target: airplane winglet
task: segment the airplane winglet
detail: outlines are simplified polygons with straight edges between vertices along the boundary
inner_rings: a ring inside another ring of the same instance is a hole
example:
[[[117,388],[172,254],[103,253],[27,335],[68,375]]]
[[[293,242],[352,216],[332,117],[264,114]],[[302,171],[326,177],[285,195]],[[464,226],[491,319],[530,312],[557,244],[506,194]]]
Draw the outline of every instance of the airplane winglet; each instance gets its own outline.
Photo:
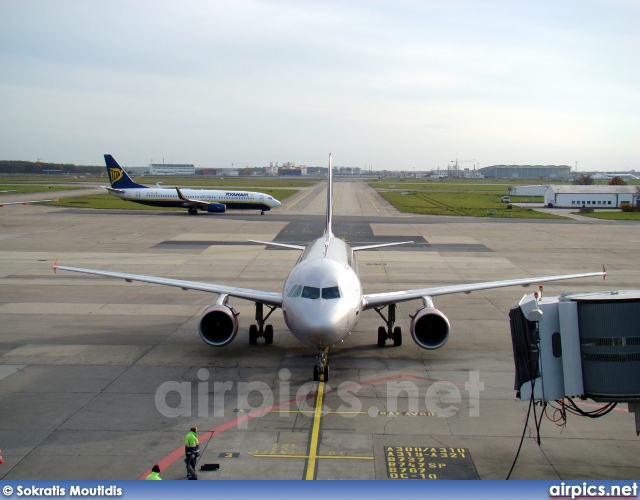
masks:
[[[188,200],[183,194],[180,189],[180,188],[177,187],[175,188],[179,197],[182,201],[188,201]]]
[[[603,266],[603,270],[602,272],[603,282],[606,278],[606,274],[607,274],[604,263]]]
[[[56,273],[57,275],[57,258],[56,258],[53,263],[54,276]]]

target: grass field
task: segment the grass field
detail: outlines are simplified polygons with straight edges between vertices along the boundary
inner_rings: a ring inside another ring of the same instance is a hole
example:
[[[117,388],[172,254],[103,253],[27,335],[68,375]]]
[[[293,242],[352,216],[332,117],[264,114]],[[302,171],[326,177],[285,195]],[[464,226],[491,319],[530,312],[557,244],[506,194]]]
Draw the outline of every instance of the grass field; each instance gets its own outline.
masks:
[[[502,193],[455,192],[396,191],[388,191],[379,193],[396,208],[402,212],[435,215],[449,215],[483,217],[543,218],[563,218],[560,216],[539,212],[530,209],[515,207],[508,209],[506,204],[501,202]]]
[[[109,209],[146,210],[186,210],[182,208],[153,207],[133,202],[122,200],[106,193],[99,195],[60,199],[58,202],[52,202],[46,203],[53,205],[80,208]],[[268,194],[281,201],[286,198],[295,194],[298,190],[290,189],[262,189],[261,192]]]
[[[417,180],[398,180],[372,181],[368,184],[375,189],[382,190],[391,190],[395,189],[399,190],[440,191],[465,192],[474,191],[499,192],[508,195],[508,188],[515,184],[511,183],[497,181],[487,182],[481,180],[473,181],[462,181],[440,180],[437,179],[421,181]]]
[[[198,177],[136,176],[132,179],[139,184],[155,187],[156,182],[161,182],[164,187],[179,187],[189,188],[193,187],[214,189],[221,188],[230,188],[258,190],[263,187],[268,188],[307,187],[325,178],[266,177]],[[52,186],[63,185],[72,185],[80,183],[98,183],[102,185],[108,185],[108,179],[104,176],[83,176],[83,177],[68,175],[53,176],[49,175],[19,175],[7,174],[0,179],[8,184],[25,186],[34,185]]]
[[[369,185],[401,212],[434,215],[451,215],[476,217],[549,218],[563,218],[557,215],[514,206],[510,209],[501,200],[502,196],[508,195],[508,186],[533,184],[532,180],[462,180],[440,179],[384,179],[370,181]],[[158,180],[166,189],[173,186],[203,188],[244,189],[264,192],[281,201],[296,193],[298,187],[306,187],[321,181],[325,178],[231,177],[224,178],[210,177],[147,177],[135,177],[136,182],[153,187]],[[92,182],[107,184],[107,179],[98,177],[50,176],[6,176],[3,180],[10,182],[0,185],[0,190],[16,189],[18,193],[43,192],[76,188],[72,184]],[[111,209],[152,210],[168,210],[124,201],[105,193],[104,195],[62,199],[56,204],[60,206]],[[616,220],[640,220],[639,213],[605,212],[590,214],[580,214],[596,218]],[[511,196],[511,203],[542,202],[542,197]]]
[[[617,212],[600,212],[586,213],[572,212],[578,215],[594,218],[606,220],[635,220],[640,221],[640,212],[625,212],[619,211]]]
[[[56,191],[67,190],[80,189],[81,187],[64,186],[54,185],[56,186],[44,185],[34,185],[12,184],[0,184],[0,191],[12,191],[8,193],[0,193],[0,195],[22,194],[31,193],[35,193]]]
[[[508,188],[512,186],[534,185],[555,183],[553,184],[571,184],[560,182],[550,182],[549,180],[487,179],[470,180],[466,179],[455,180],[451,179],[384,179],[369,181],[369,185],[375,189],[390,189],[424,191],[451,191],[468,192],[472,191],[479,192],[500,192],[504,195],[509,195]],[[593,185],[605,185],[609,182],[605,180],[596,180]],[[630,181],[629,185],[640,184],[640,181]]]

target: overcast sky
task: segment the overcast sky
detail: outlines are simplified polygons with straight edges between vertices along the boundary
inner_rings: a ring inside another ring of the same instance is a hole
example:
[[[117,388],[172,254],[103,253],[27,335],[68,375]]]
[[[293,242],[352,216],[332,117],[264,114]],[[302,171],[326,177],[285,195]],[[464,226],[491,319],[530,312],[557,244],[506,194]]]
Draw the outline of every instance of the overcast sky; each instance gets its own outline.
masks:
[[[106,152],[127,166],[142,166],[151,162],[192,163],[199,167],[230,167],[232,162],[260,167],[272,161],[324,166],[331,151],[335,165],[381,169],[421,170],[447,166],[452,159],[473,160],[481,167],[497,164],[567,164],[582,170],[640,168],[640,3],[636,1],[500,1],[464,0],[432,1],[300,1],[20,0],[0,0],[0,159],[100,165]]]

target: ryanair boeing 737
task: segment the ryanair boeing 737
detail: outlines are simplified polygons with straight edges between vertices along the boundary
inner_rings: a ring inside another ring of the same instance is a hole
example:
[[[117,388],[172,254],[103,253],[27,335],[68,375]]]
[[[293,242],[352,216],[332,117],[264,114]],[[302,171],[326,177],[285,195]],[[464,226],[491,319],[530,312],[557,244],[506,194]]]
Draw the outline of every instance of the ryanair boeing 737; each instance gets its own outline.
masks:
[[[257,192],[243,191],[208,190],[185,189],[153,188],[135,183],[120,166],[112,156],[104,154],[108,176],[112,187],[103,186],[109,193],[124,200],[151,206],[187,208],[189,214],[195,215],[200,210],[215,213],[223,213],[228,209],[247,209],[260,210],[261,214],[281,205],[279,201],[267,194]]]
[[[314,380],[328,380],[327,352],[329,348],[345,340],[355,329],[364,311],[374,309],[383,319],[386,325],[378,327],[377,342],[381,348],[391,339],[396,347],[402,344],[402,329],[395,325],[396,303],[418,299],[422,299],[423,305],[412,318],[410,329],[411,337],[420,348],[432,350],[442,347],[450,335],[450,323],[445,314],[434,306],[432,297],[442,295],[511,286],[605,275],[606,271],[575,274],[429,287],[419,289],[367,294],[363,292],[356,263],[355,252],[411,242],[375,244],[351,247],[343,240],[334,235],[332,229],[332,173],[330,156],[327,194],[325,235],[304,246],[257,241],[253,242],[303,251],[298,261],[287,277],[281,292],[264,291],[239,287],[132,274],[61,266],[54,262],[54,269],[77,272],[176,287],[218,294],[217,302],[204,311],[199,323],[199,333],[204,342],[215,347],[225,346],[234,340],[238,331],[238,314],[228,303],[230,296],[255,302],[257,324],[249,326],[249,343],[254,344],[262,337],[267,345],[273,343],[274,333],[273,326],[264,324],[275,309],[281,308],[287,328],[302,342],[316,349],[318,353],[318,363],[314,368]],[[264,306],[270,310],[264,315]]]

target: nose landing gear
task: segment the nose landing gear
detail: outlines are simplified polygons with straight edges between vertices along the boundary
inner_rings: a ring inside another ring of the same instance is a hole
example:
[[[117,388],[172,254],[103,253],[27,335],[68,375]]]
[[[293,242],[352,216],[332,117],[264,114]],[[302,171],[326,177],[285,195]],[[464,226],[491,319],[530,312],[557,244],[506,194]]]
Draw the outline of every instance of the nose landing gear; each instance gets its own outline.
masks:
[[[314,366],[313,373],[313,381],[322,381],[327,382],[329,377],[328,354],[329,348],[325,348],[327,349],[320,350],[318,356],[318,364]]]

